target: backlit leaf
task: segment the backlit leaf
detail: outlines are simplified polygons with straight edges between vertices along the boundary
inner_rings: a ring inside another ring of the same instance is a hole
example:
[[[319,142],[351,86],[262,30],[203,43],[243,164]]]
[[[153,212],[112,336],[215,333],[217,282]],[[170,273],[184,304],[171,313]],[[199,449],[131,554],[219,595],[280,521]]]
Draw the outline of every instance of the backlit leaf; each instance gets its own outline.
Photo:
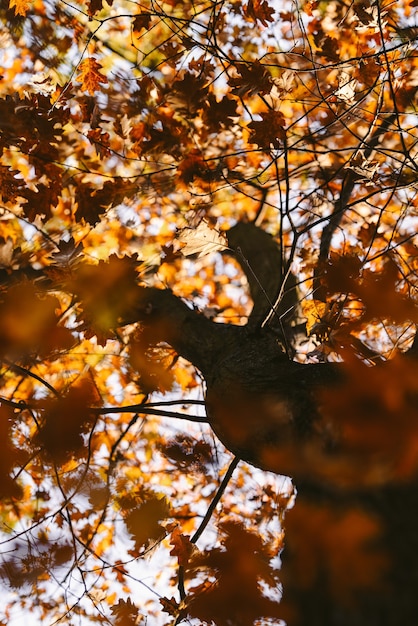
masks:
[[[181,251],[184,256],[197,255],[198,258],[216,251],[223,250],[227,247],[226,238],[214,228],[210,227],[207,221],[202,220],[195,229],[187,227],[182,229],[177,236],[178,241],[182,244],[184,244]]]
[[[88,57],[79,64],[79,72],[77,79],[82,85],[83,91],[87,91],[92,97],[100,88],[100,84],[108,84],[108,79],[101,72],[102,68],[101,64],[93,57]]]

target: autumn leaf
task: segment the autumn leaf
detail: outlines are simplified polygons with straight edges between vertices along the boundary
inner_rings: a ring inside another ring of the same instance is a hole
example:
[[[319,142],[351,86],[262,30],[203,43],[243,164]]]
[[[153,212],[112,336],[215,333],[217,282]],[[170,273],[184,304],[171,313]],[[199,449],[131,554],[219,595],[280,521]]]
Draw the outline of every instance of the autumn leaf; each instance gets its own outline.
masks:
[[[114,626],[137,626],[138,622],[139,615],[139,611],[138,607],[134,604],[129,597],[125,600],[123,599],[119,599],[118,603],[112,606],[111,609],[112,614],[115,616]]]
[[[163,498],[159,498],[156,496],[148,499],[143,503],[129,511],[124,517],[127,528],[135,543],[135,548],[138,552],[147,544],[156,542],[164,536],[165,531],[161,524],[170,514],[170,510],[167,501]]]
[[[139,33],[143,29],[147,30],[149,28],[151,21],[151,14],[147,12],[141,12],[137,15],[136,15],[134,21],[133,19],[132,27],[134,32]]]
[[[24,204],[23,209],[26,217],[31,220],[35,219],[36,216],[43,215],[47,220],[51,217],[53,208],[58,204],[58,195],[59,187],[58,180],[56,185],[47,185],[40,183],[37,185],[36,190],[27,190],[25,194],[26,203]]]
[[[273,86],[273,83],[271,75],[266,67],[257,60],[253,64],[236,63],[235,68],[239,76],[230,78],[228,82],[231,88],[231,92],[233,95],[240,96],[250,94],[259,93],[263,95],[270,93]]]
[[[87,326],[91,323],[93,331],[107,335],[124,321],[131,317],[138,302],[138,289],[137,282],[138,276],[135,268],[139,265],[139,261],[133,257],[118,258],[116,255],[112,255],[107,262],[102,261],[95,265],[86,263],[80,264],[73,273],[63,279],[67,288],[79,298]]]
[[[56,313],[59,309],[59,302],[55,297],[40,293],[31,282],[23,282],[10,288],[7,292],[0,295],[0,339],[2,355],[7,354],[15,357],[38,353],[45,356],[57,350],[68,348],[74,341],[70,330],[59,326],[59,317]]]
[[[102,10],[103,8],[103,0],[88,0],[87,4],[88,6],[88,15],[91,17]],[[112,7],[113,1],[113,0],[107,0],[107,4]]]
[[[0,197],[4,203],[11,202],[15,201],[20,190],[24,187],[24,183],[19,176],[20,172],[11,170],[8,166],[0,165]]]
[[[109,149],[109,143],[110,135],[106,132],[102,132],[100,128],[90,129],[87,135],[90,140],[95,147],[98,154],[103,157],[105,156],[109,156],[111,153]]]
[[[188,611],[191,617],[196,617],[207,623],[216,622],[217,626],[226,626],[232,622],[248,626],[261,618],[277,618],[281,616],[279,605],[262,592],[262,582],[268,586],[275,583],[276,573],[269,563],[269,552],[258,535],[247,530],[240,524],[228,521],[221,526],[224,534],[223,549],[207,550],[194,556],[189,567],[207,568],[209,575],[216,575],[216,582],[192,589]]]
[[[9,0],[9,7],[10,9],[14,9],[15,15],[22,15],[24,18],[31,7],[33,3],[33,0]]]
[[[244,9],[244,14],[249,18],[255,21],[255,22],[260,21],[264,26],[268,26],[268,22],[274,22],[273,16],[276,10],[269,6],[268,2],[265,0],[249,0],[247,5]]]
[[[162,606],[162,610],[167,613],[173,617],[177,617],[179,612],[179,605],[177,601],[175,599],[173,595],[170,599],[165,597],[159,599],[160,603]]]
[[[203,110],[202,117],[211,132],[216,132],[220,128],[224,127],[227,128],[233,123],[233,119],[237,116],[237,103],[234,99],[224,96],[219,102],[213,94],[209,94],[206,103],[206,105]]]
[[[76,455],[83,450],[84,441],[83,434],[88,431],[96,418],[90,407],[98,402],[97,392],[88,378],[83,378],[69,388],[66,394],[59,398],[49,398],[39,403],[43,411],[42,420],[39,431],[36,436],[36,442],[42,447],[47,457],[58,463],[63,463],[72,455]]]
[[[175,110],[186,113],[190,115],[195,115],[200,107],[202,107],[208,90],[206,83],[206,79],[202,76],[196,77],[192,73],[186,72],[181,80],[176,80],[173,84],[167,96],[168,102],[172,105]]]
[[[190,542],[190,538],[182,533],[178,527],[175,527],[171,534],[170,543],[173,547],[169,554],[172,556],[176,556],[178,560],[179,565],[185,567],[187,566],[190,557],[194,549],[194,545]]]
[[[82,84],[82,90],[88,92],[92,97],[99,89],[101,84],[107,84],[108,80],[100,71],[102,68],[101,64],[93,57],[88,57],[79,63],[79,73],[76,79]]]
[[[208,179],[210,176],[210,171],[207,165],[204,161],[200,153],[198,151],[195,153],[191,153],[186,158],[179,162],[178,167],[178,171],[179,179],[186,184],[192,182],[196,179]]]
[[[195,229],[187,227],[180,230],[177,238],[180,244],[184,244],[181,251],[184,256],[196,255],[201,257],[216,251],[223,250],[227,247],[226,237],[220,233],[215,229],[210,227],[207,221],[202,220]]]
[[[285,126],[285,120],[283,114],[277,111],[270,110],[266,112],[261,112],[262,121],[253,121],[247,125],[251,132],[248,142],[257,144],[261,148],[268,151],[271,147],[280,148],[286,135]]]

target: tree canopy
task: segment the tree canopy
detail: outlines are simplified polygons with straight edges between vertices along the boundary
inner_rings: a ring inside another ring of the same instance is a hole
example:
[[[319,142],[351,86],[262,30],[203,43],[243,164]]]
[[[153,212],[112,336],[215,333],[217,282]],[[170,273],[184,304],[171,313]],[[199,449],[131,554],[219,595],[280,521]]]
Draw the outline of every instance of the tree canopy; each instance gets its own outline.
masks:
[[[92,0],[88,1],[10,0],[0,4],[1,71],[0,88],[0,430],[4,442],[0,459],[0,576],[5,585],[0,620],[10,625],[24,616],[43,624],[110,624],[116,626],[177,624],[325,626],[392,626],[416,621],[418,482],[417,270],[418,266],[417,1],[261,0]]]

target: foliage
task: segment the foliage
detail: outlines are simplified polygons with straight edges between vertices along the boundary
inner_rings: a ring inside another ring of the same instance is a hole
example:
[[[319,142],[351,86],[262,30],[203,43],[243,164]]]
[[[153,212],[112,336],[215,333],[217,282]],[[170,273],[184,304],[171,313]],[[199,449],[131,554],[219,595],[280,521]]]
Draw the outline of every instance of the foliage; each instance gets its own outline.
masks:
[[[2,74],[0,84],[0,306],[1,394],[0,427],[4,443],[0,464],[1,576],[10,589],[0,619],[9,624],[22,613],[45,623],[163,624],[195,619],[220,626],[293,618],[277,601],[279,578],[277,555],[283,546],[281,522],[293,497],[289,480],[236,464],[204,422],[204,387],[198,370],[137,323],[138,285],[170,289],[217,322],[244,325],[251,311],[243,260],[229,253],[224,233],[238,221],[256,223],[280,242],[284,275],[292,269],[298,278],[302,311],[311,339],[307,347],[299,346],[298,360],[346,360],[349,377],[341,419],[351,438],[372,452],[398,441],[404,453],[396,474],[408,478],[416,469],[417,435],[408,403],[418,384],[403,363],[394,358],[388,370],[376,370],[371,388],[363,381],[364,364],[390,358],[410,345],[416,321],[417,223],[417,1],[373,2],[240,0],[101,1],[12,0],[1,4]],[[292,509],[290,541],[300,536],[300,521],[306,514],[333,573],[334,594],[341,596],[347,585],[346,559],[353,576],[368,584],[385,559],[362,548],[379,534],[379,521],[356,508],[339,515],[323,506]],[[306,540],[296,548],[296,574],[308,579],[319,555]],[[338,412],[342,400],[329,393],[328,408]],[[393,433],[393,414],[402,414],[401,428]],[[352,529],[350,539],[341,555],[337,549]],[[396,394],[388,382],[395,377],[399,382]]]

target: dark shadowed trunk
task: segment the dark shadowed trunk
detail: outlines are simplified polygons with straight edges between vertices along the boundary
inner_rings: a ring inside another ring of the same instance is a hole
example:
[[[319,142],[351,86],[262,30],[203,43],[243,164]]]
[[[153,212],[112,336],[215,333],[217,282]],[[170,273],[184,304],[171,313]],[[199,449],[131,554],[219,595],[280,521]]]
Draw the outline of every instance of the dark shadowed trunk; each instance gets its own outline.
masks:
[[[281,286],[270,274],[278,275],[277,266],[280,254],[271,238],[260,237],[263,245],[270,245],[272,254],[264,256],[264,268],[257,266],[257,245],[252,250],[248,237],[260,235],[259,230],[248,225],[230,236],[248,280],[255,303],[255,313],[246,327],[216,324],[190,308],[169,291],[140,288],[138,308],[132,321],[141,321],[149,342],[166,341],[200,370],[206,381],[206,406],[211,426],[225,446],[242,459],[260,468],[291,476],[297,491],[296,505],[286,516],[286,536],[282,572],[283,588],[283,615],[289,626],[385,626],[412,625],[418,621],[418,500],[415,444],[405,453],[404,439],[397,439],[397,415],[406,409],[402,404],[396,413],[379,412],[379,385],[397,385],[396,372],[416,367],[416,361],[409,356],[401,356],[400,367],[388,381],[386,363],[372,368],[359,363],[346,368],[343,364],[323,363],[302,365],[289,359],[282,342],[292,341],[289,307],[295,306],[294,281],[290,283],[290,295],[279,313],[286,322],[278,340],[277,323],[261,325],[269,310],[265,300],[274,302]],[[415,398],[408,397],[406,410],[412,412],[406,428],[405,441],[417,440]],[[383,422],[366,446],[357,422],[363,419],[367,429],[376,417]],[[356,384],[373,373],[370,385],[378,395],[367,397],[368,386],[356,396]],[[254,282],[254,276],[261,276],[260,284]],[[265,258],[271,258],[273,265],[266,264]]]

